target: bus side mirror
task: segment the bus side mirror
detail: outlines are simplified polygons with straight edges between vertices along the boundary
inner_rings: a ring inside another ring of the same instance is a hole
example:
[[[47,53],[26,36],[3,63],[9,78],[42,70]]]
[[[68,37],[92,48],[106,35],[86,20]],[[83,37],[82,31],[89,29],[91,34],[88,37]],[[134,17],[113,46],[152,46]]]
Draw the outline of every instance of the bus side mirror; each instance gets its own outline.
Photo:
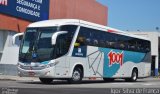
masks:
[[[16,38],[19,37],[20,37],[21,40],[23,38],[21,37],[25,34],[23,33],[19,33],[15,34],[12,38],[12,44],[15,45]]]
[[[19,35],[19,40],[22,40],[23,39],[23,35],[21,35],[20,37]]]
[[[62,34],[65,34],[69,32],[65,31],[60,31],[58,32],[57,32],[52,35],[51,44],[54,45],[56,44],[57,37]]]

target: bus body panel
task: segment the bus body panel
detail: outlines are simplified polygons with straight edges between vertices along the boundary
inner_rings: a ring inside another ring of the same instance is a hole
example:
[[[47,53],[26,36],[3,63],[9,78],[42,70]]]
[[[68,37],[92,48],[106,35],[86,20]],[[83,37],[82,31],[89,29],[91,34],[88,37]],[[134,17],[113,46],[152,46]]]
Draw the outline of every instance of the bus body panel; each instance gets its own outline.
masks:
[[[77,65],[81,65],[83,68],[84,76],[88,76],[88,74],[86,74],[87,70],[86,63],[87,65],[86,61],[87,62],[86,58],[76,57],[68,57],[70,61],[69,64],[70,64],[69,71],[70,69],[69,74],[69,76],[67,76],[71,78],[72,76],[73,71],[74,69]]]
[[[143,62],[143,60],[145,57],[146,56],[145,53],[136,52],[128,51],[117,50],[109,48],[102,48],[90,46],[87,46],[87,54],[86,58],[84,57],[83,56],[83,61],[81,55],[86,53],[85,51],[79,52],[77,51],[79,50],[73,52],[75,57],[75,53],[77,53],[77,56],[74,58],[72,58],[73,62],[71,63],[74,63],[74,59],[76,63],[77,59],[79,62],[83,62],[84,68],[87,71],[84,71],[84,77],[97,77],[116,78],[131,77],[131,75],[134,67],[138,69],[138,76],[141,77],[149,76],[149,70],[146,74],[145,71],[150,69],[146,69],[147,63],[145,62]],[[112,54],[116,56],[109,57],[109,53],[110,53],[113,52]],[[120,52],[123,56],[124,57],[118,57],[119,54],[120,56]],[[119,59],[121,58],[122,60],[122,62],[115,59]],[[80,47],[82,51],[84,47]],[[150,66],[149,63],[148,66]],[[116,54],[117,52],[117,55]],[[79,55],[81,56],[78,56]],[[116,60],[113,60],[114,59]],[[111,61],[113,62],[110,62]]]
[[[127,77],[125,76],[131,76],[126,74],[128,74],[127,71],[127,70],[131,70],[134,69],[131,67],[135,67],[139,65],[143,59],[145,55],[144,53],[133,52],[129,51],[118,50],[107,48],[100,48],[100,51],[103,52],[105,56],[104,57],[104,65],[103,69],[104,69],[103,73],[104,77],[113,77],[116,73],[119,74],[119,77],[123,76]],[[122,69],[123,69],[123,73],[118,73],[118,70]],[[129,72],[129,74],[131,73],[133,72]],[[140,72],[142,72],[141,70]]]
[[[58,78],[66,77],[70,74],[68,74],[69,68],[67,67],[68,65],[67,64],[68,62],[66,61],[68,61],[66,56],[63,56],[61,57],[57,59],[56,58],[57,64],[55,66],[55,77]],[[62,72],[62,70],[63,70],[63,71]]]

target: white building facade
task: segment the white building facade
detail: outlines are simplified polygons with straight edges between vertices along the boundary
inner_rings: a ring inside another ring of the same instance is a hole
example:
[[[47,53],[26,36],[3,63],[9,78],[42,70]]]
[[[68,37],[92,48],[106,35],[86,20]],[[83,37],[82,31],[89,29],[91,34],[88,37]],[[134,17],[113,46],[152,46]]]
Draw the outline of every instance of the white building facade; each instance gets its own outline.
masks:
[[[17,45],[13,45],[12,42],[12,38],[14,34],[16,34],[15,32],[11,31],[4,30],[0,30],[0,74],[5,75],[17,75],[17,68],[16,66],[18,61],[19,45],[20,41],[17,39],[16,41]]]

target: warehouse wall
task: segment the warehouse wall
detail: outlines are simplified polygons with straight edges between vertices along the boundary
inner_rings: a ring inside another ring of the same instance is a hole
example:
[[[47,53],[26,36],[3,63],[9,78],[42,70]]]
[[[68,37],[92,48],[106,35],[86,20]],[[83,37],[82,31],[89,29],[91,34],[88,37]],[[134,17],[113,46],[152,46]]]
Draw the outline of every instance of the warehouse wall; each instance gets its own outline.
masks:
[[[103,5],[99,3],[94,0],[51,0],[50,3],[50,19],[65,18],[72,18],[81,19],[92,22],[104,25],[107,25],[107,17],[108,19],[107,14],[108,16],[107,11],[108,11],[106,6],[103,6]]]
[[[26,27],[26,25],[27,27],[30,22],[25,20],[20,19],[9,16],[8,15],[0,14],[0,29],[3,30],[10,30],[18,32],[18,31],[23,32],[25,31]]]

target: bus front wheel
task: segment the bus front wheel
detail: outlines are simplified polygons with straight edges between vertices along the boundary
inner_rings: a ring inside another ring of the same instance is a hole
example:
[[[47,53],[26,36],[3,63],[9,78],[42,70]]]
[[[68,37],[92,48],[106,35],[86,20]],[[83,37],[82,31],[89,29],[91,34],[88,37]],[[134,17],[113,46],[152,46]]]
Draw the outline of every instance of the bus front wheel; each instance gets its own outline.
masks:
[[[77,84],[81,83],[83,75],[82,69],[78,67],[77,67],[73,70],[72,77],[73,78],[68,79],[68,82],[72,84]]]
[[[53,78],[39,78],[42,83],[46,84],[50,84],[53,80]]]

